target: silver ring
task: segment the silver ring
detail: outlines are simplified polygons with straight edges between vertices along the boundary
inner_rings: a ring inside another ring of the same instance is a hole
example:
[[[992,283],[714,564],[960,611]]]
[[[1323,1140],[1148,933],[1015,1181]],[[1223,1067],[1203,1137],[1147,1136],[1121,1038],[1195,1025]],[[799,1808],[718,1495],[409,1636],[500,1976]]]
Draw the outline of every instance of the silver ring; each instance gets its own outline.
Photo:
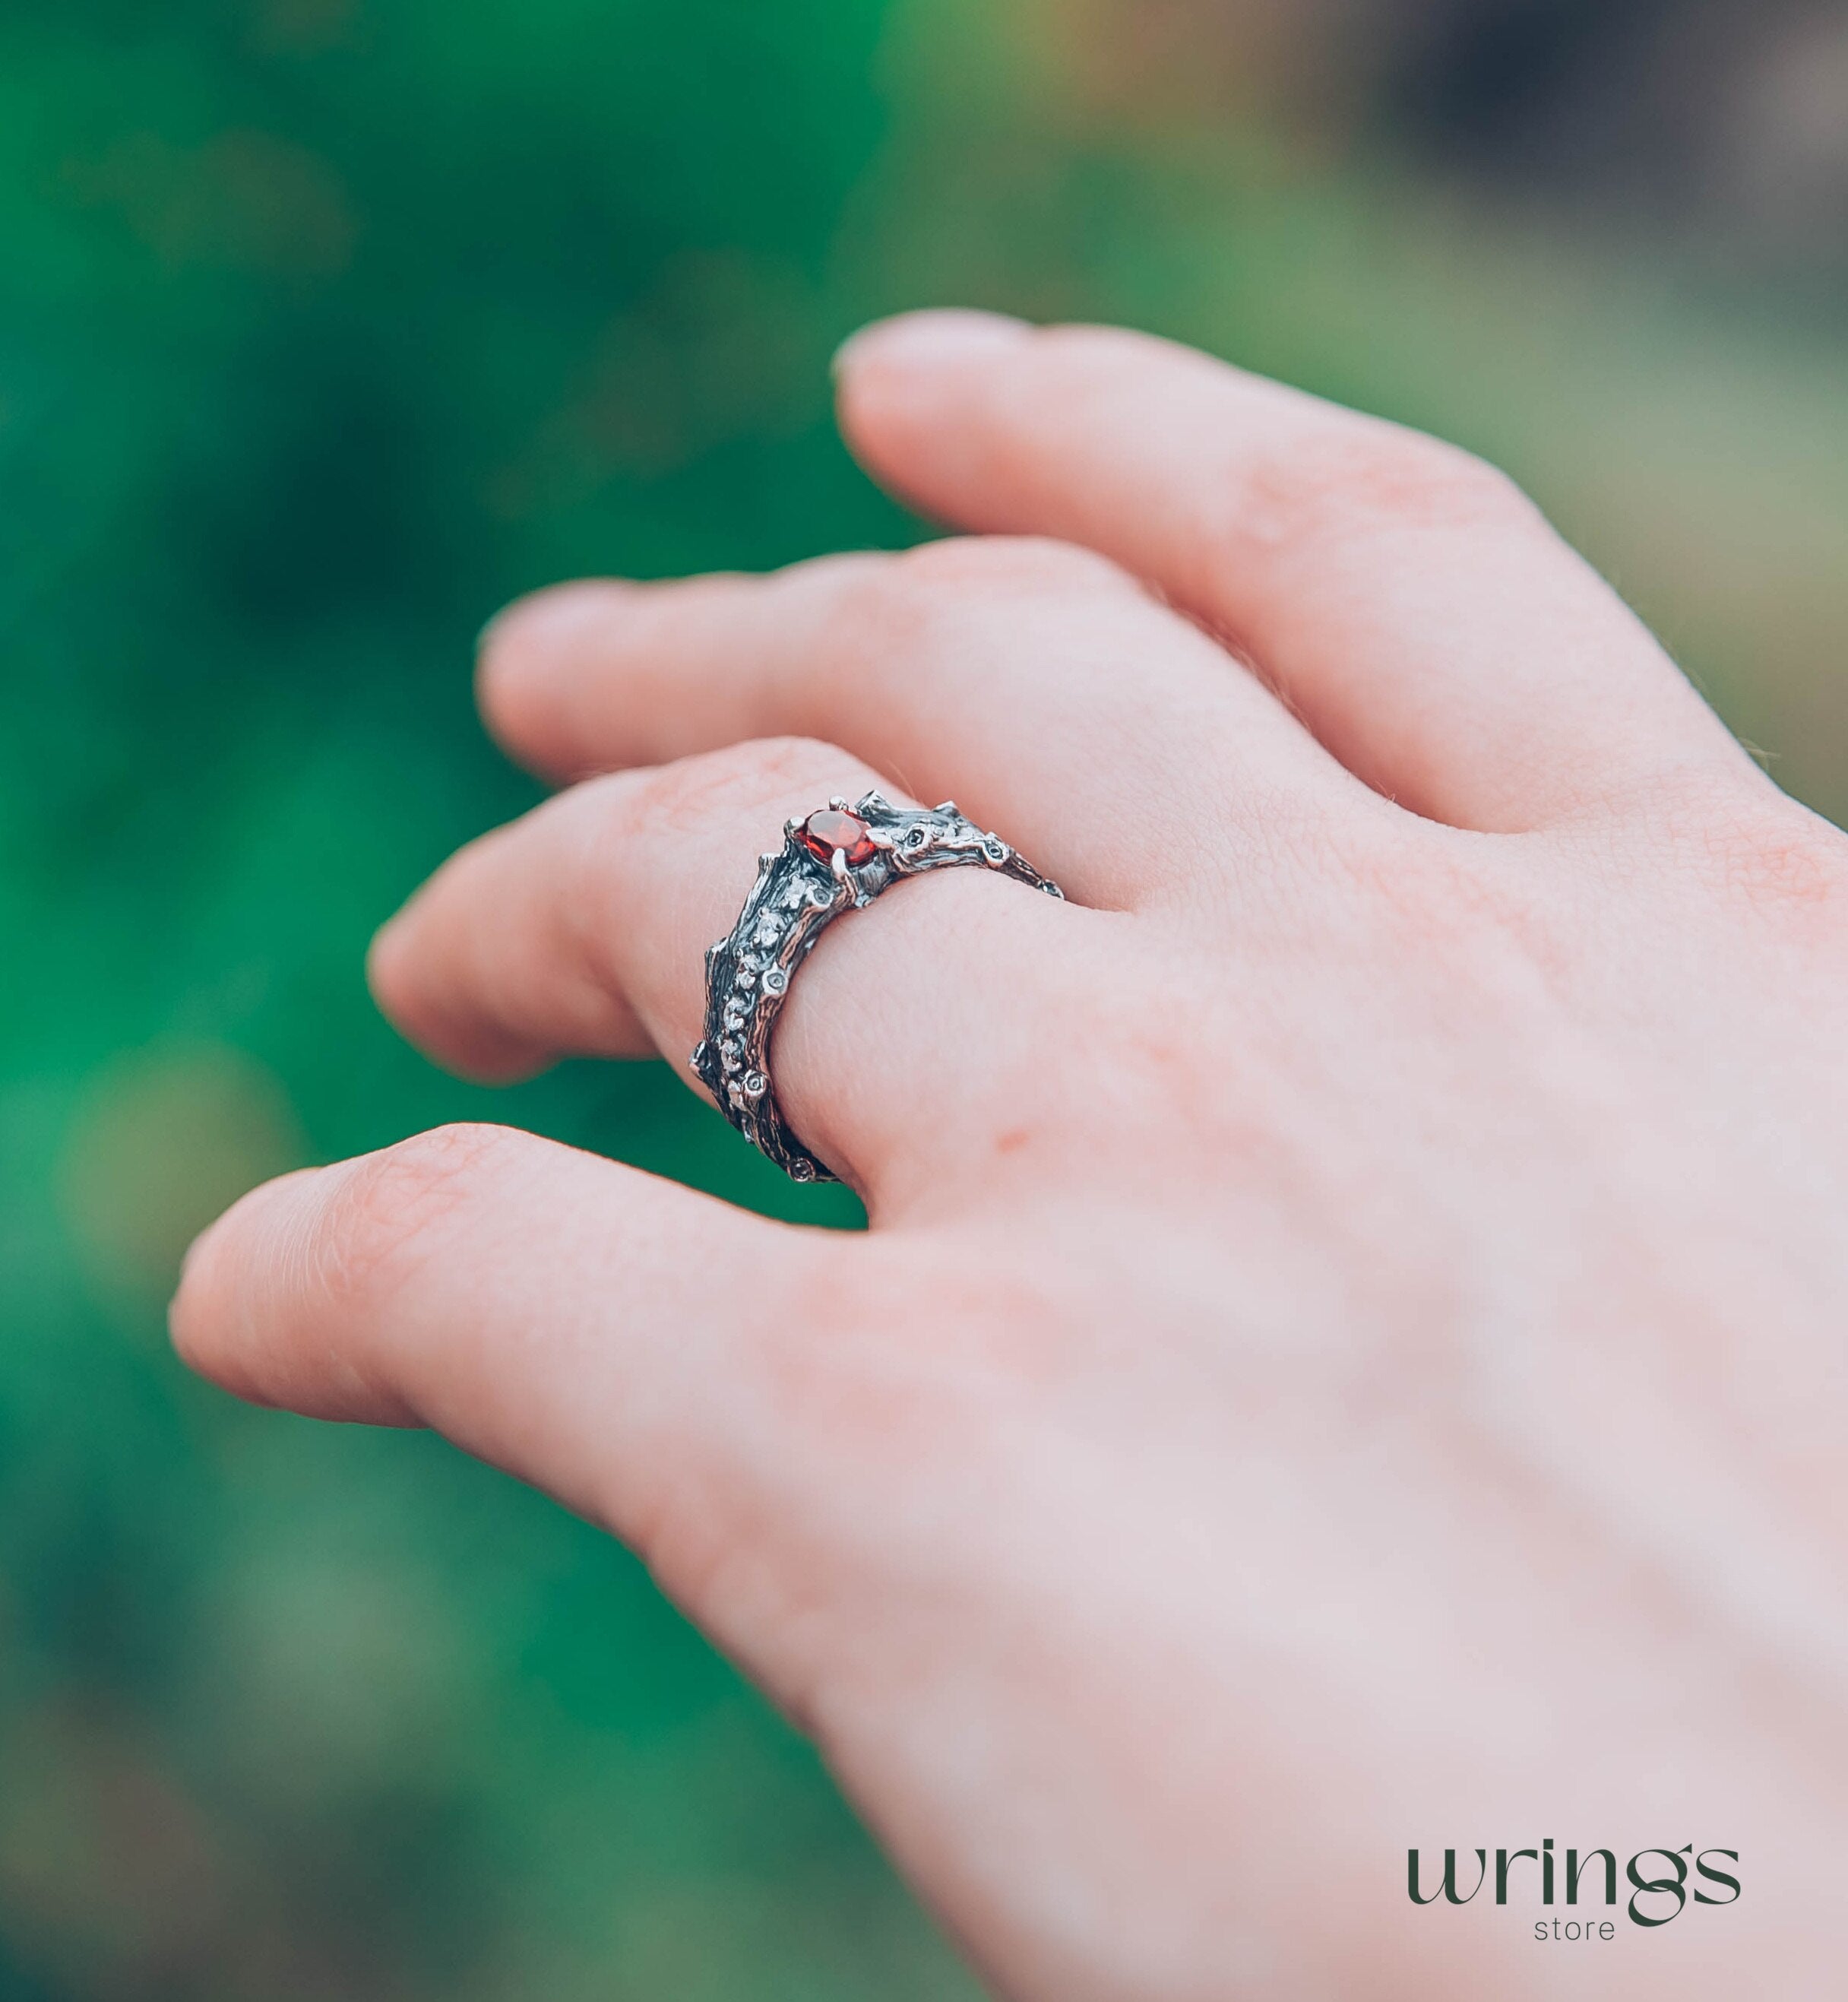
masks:
[[[1063,893],[997,836],[975,827],[949,801],[933,810],[897,808],[873,790],[852,806],[837,796],[825,808],[786,823],[783,846],[761,856],[758,877],[732,932],[708,950],[705,961],[707,1000],[703,1038],[692,1054],[691,1066],[735,1128],[797,1181],[837,1179],[793,1134],[782,1115],[772,1080],[769,1047],[773,1028],[797,969],[828,923],[850,910],[863,909],[899,880],[943,867],[982,866],[1058,898]]]

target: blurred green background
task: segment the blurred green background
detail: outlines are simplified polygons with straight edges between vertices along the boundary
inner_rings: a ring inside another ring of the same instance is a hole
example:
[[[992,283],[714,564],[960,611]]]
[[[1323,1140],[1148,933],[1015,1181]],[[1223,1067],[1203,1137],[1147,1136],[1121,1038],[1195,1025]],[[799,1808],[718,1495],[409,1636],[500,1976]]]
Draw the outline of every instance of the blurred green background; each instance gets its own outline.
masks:
[[[658,1066],[574,1067],[504,1094],[449,1081],[397,1043],[369,1008],[360,969],[369,930],[450,847],[534,797],[481,740],[469,707],[472,635],[507,596],[570,573],[753,567],[919,532],[854,473],[828,425],[826,357],[864,317],[927,301],[1135,321],[1463,441],[1511,466],[1642,608],[1782,780],[1825,811],[1848,809],[1848,37],[1838,8],[1643,0],[8,0],[0,5],[0,1997],[399,1999],[897,2001],[973,1993],[799,1742],[665,1606],[625,1553],[427,1437],[320,1427],[242,1409],[183,1375],[163,1346],[163,1299],[189,1234],[253,1180],[462,1116],[511,1120],[790,1212],[851,1222],[838,1191],[795,1199]]]

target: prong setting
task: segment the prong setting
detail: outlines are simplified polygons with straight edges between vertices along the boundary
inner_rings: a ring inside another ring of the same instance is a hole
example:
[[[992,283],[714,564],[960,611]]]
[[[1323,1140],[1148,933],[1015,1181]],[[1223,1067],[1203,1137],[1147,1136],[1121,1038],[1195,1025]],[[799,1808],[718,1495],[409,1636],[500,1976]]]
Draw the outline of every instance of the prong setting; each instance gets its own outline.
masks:
[[[777,1104],[770,1055],[771,1035],[795,973],[826,926],[849,910],[865,908],[896,881],[948,867],[985,867],[1057,898],[1062,894],[1002,840],[971,824],[950,801],[932,810],[894,806],[873,788],[851,807],[838,794],[816,812],[785,821],[783,846],[760,855],[757,877],[732,933],[706,955],[707,1006],[704,1035],[692,1053],[690,1066],[741,1134],[800,1182],[833,1180],[830,1171],[790,1131]]]

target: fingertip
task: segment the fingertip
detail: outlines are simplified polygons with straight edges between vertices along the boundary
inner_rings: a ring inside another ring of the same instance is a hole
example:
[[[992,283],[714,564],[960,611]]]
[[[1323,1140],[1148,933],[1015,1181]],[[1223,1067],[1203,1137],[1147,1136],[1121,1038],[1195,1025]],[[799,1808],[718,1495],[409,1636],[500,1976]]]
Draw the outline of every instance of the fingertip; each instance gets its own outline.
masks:
[[[351,1161],[295,1171],[260,1184],[235,1203],[189,1246],[168,1313],[169,1337],[180,1361],[195,1372],[243,1402],[325,1418],[394,1425],[420,1423],[399,1399],[344,1359],[319,1324],[353,1283],[350,1249],[326,1234],[326,1224],[360,1164]]]
[[[427,983],[418,977],[417,923],[411,913],[426,897],[428,887],[378,928],[368,944],[364,971],[369,992],[381,1014],[406,1041],[429,1051],[438,1041],[439,1023],[423,990]]]
[[[166,1312],[169,1338],[181,1362],[197,1372],[207,1374],[200,1338],[204,1322],[201,1305],[205,1282],[203,1275],[209,1254],[207,1246],[215,1223],[193,1239],[183,1258],[180,1271]]]
[[[375,1005],[388,1020],[396,1021],[398,1001],[401,995],[405,950],[405,930],[401,912],[377,928],[368,944],[364,962],[364,976],[368,989]]]
[[[587,647],[629,605],[637,587],[613,578],[577,581],[547,587],[515,600],[487,623],[476,643],[476,685],[478,708],[491,734],[510,754],[529,765],[549,769],[569,759],[570,709]]]
[[[188,1368],[248,1400],[265,1402],[252,1372],[252,1330],[246,1327],[239,1278],[249,1260],[274,1239],[277,1218],[326,1170],[309,1167],[277,1177],[249,1191],[194,1239],[183,1258],[180,1276],[167,1312],[169,1338],[179,1358]]]
[[[364,965],[368,988],[382,1017],[408,1041],[446,1069],[471,1082],[498,1086],[521,1082],[542,1072],[555,1060],[553,1054],[497,1031],[481,1020],[454,1020],[420,977],[420,953],[409,905],[379,927],[370,943]]]
[[[939,309],[904,314],[870,323],[849,337],[835,353],[832,364],[840,424],[850,444],[876,447],[885,430],[903,427],[908,415],[926,415],[946,389],[966,379],[969,373],[1009,354],[1031,337],[1035,330],[1028,323],[999,314],[964,309]]]
[[[908,312],[870,322],[849,337],[836,351],[832,366],[837,381],[858,380],[874,369],[928,370],[991,356],[1020,345],[1034,331],[1030,323],[1012,316],[977,309],[941,308]]]

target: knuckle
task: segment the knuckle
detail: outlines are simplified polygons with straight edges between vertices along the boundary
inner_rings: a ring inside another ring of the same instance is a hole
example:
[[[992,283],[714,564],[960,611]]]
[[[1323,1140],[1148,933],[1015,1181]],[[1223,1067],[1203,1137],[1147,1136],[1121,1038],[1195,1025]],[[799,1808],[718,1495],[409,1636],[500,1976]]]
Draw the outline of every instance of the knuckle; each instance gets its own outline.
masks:
[[[825,604],[831,598],[875,582],[895,560],[889,552],[870,549],[852,549],[831,552],[801,560],[774,574],[769,581],[772,591],[793,601],[815,600]]]
[[[984,598],[1076,586],[1118,589],[1128,588],[1131,581],[1116,563],[1093,551],[1047,536],[992,535],[950,538],[918,546],[895,558],[892,573],[902,588],[968,594]]]
[[[596,795],[584,827],[584,860],[591,869],[606,867],[611,838],[621,841],[644,835],[651,841],[696,832],[720,817],[815,790],[833,790],[854,783],[858,762],[839,748],[818,739],[796,734],[758,738],[684,759],[641,775],[614,774],[584,789]]]
[[[1457,858],[1428,853],[1420,857],[1400,856],[1394,868],[1376,874],[1372,888],[1394,933],[1424,953],[1467,951],[1506,931],[1520,930],[1528,912],[1518,893],[1491,872],[1470,867]]]
[[[1369,527],[1386,523],[1443,529],[1529,523],[1539,518],[1533,504],[1509,476],[1484,459],[1434,437],[1386,423],[1365,420],[1328,425],[1267,466],[1254,482],[1254,524],[1261,539],[1281,542],[1351,525]]]
[[[1685,851],[1693,849],[1700,869],[1721,889],[1763,912],[1818,926],[1823,936],[1840,936],[1848,909],[1848,846],[1838,831],[1767,786],[1761,793],[1728,786],[1723,798],[1708,797],[1698,811],[1682,811],[1672,817],[1671,839]]]
[[[926,655],[956,644],[959,636],[1035,600],[1142,595],[1142,586],[1106,556],[1052,539],[1028,536],[973,536],[943,539],[882,558],[877,566],[846,575],[837,598],[824,657],[840,664],[842,671],[859,671],[866,657],[884,654]]]
[[[1561,912],[1545,877],[1506,863],[1499,855],[1441,838],[1435,841],[1397,844],[1391,853],[1348,858],[1348,877],[1380,920],[1379,948],[1392,961],[1411,961],[1440,971],[1453,994],[1473,996],[1479,1003],[1498,992],[1508,1004],[1532,991],[1534,979],[1549,987],[1568,978],[1578,957],[1574,925]]]
[[[389,1296],[437,1251],[467,1214],[510,1170],[523,1149],[523,1136],[493,1125],[450,1125],[420,1134],[354,1162],[345,1171],[323,1218],[319,1278],[323,1287],[349,1308],[361,1308]]]
[[[954,1458],[968,1449],[972,1422],[996,1414],[1006,1388],[1040,1387],[1058,1371],[1058,1331],[1072,1324],[1061,1285],[1021,1272],[999,1246],[975,1238],[961,1243],[955,1269],[947,1270],[940,1246],[863,1243],[858,1257],[828,1261],[826,1271],[818,1269],[800,1319],[768,1338],[758,1354],[766,1394],[797,1427],[839,1439],[856,1438],[880,1453],[901,1442],[907,1460],[937,1453]],[[848,1352],[814,1340],[815,1327],[887,1327],[896,1341]]]

